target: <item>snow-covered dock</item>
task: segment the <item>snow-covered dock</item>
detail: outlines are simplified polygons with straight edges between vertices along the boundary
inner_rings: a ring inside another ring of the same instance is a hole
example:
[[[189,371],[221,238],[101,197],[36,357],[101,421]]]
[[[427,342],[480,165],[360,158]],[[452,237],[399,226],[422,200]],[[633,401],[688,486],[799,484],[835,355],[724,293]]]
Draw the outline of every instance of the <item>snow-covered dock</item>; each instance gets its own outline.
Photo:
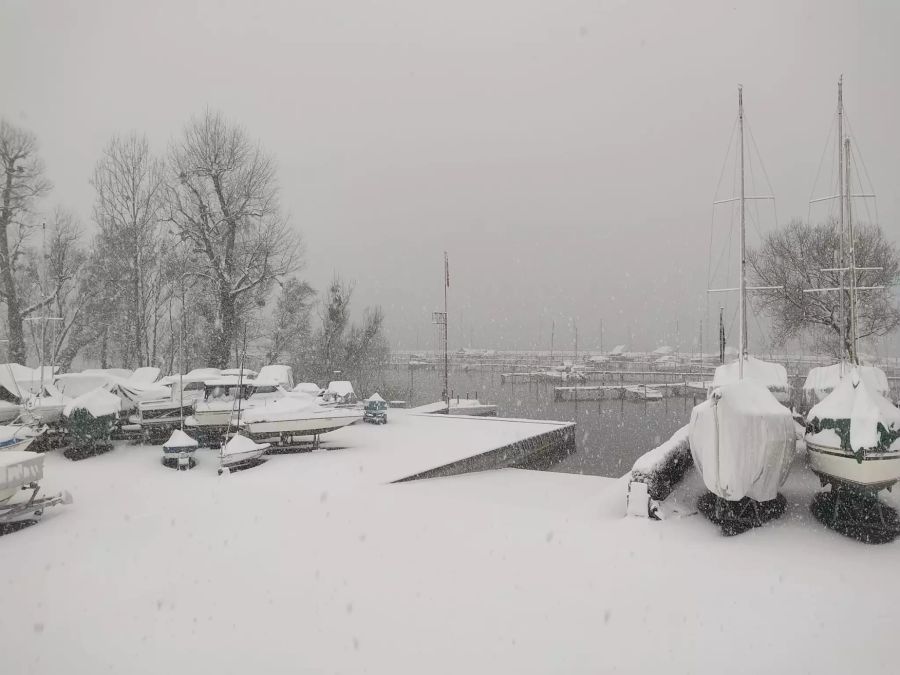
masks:
[[[610,399],[643,400],[657,400],[664,397],[679,396],[694,396],[699,395],[698,390],[683,383],[662,383],[658,382],[645,384],[588,386],[576,386],[554,387],[555,401],[594,401]]]
[[[450,401],[450,406],[449,415],[455,415],[484,417],[497,416],[497,406],[493,404],[486,404],[482,403],[476,399],[470,399],[452,398]],[[412,412],[428,414],[445,414],[448,406],[444,400],[432,403],[426,404],[409,409]]]

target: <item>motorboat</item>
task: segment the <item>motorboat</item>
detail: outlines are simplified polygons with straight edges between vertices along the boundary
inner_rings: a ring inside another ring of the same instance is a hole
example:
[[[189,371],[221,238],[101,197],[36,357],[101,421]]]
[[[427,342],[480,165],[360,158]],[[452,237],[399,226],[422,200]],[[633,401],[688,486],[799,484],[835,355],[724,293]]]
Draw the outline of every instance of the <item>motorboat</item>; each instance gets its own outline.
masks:
[[[289,392],[294,389],[293,372],[292,367],[284,365],[273,364],[271,365],[263,366],[255,377],[255,379],[266,382],[272,382],[279,385]]]
[[[62,417],[65,406],[71,399],[63,394],[55,385],[48,382],[44,384],[43,389],[38,393],[28,398],[25,403],[24,409],[27,414],[37,424],[56,425]]]
[[[0,453],[0,523],[5,525],[19,521],[32,521],[40,517],[46,508],[59,504],[72,504],[71,495],[65,491],[51,496],[37,497],[40,489],[39,482],[43,477],[44,454],[22,450],[7,450]],[[32,493],[24,500],[13,499],[16,495],[28,490]]]
[[[290,397],[249,408],[241,415],[241,428],[249,437],[257,440],[268,439],[276,439],[283,444],[289,444],[294,437],[316,437],[352,424],[363,419],[364,413],[361,409],[333,406],[323,406],[311,398]]]
[[[0,425],[0,452],[17,451],[23,451],[28,449],[41,432],[27,425]]]
[[[322,395],[323,403],[334,405],[353,405],[358,401],[352,385],[349,381],[331,381]]]
[[[271,445],[267,443],[257,443],[240,433],[236,433],[223,446],[220,452],[220,473],[242,467],[254,464],[260,461],[262,456]]]
[[[836,481],[842,484],[874,490],[890,487],[900,479],[900,410],[860,375],[854,368],[839,383],[829,395],[811,409],[807,416],[806,443],[810,468],[826,483]]]
[[[190,421],[190,426],[197,429],[206,441],[214,441],[217,436],[227,433],[228,429],[237,427],[237,412],[250,410],[257,406],[283,398],[288,398],[287,392],[276,382],[262,381],[258,379],[245,379],[240,376],[220,376],[204,381],[204,397],[196,403]]]

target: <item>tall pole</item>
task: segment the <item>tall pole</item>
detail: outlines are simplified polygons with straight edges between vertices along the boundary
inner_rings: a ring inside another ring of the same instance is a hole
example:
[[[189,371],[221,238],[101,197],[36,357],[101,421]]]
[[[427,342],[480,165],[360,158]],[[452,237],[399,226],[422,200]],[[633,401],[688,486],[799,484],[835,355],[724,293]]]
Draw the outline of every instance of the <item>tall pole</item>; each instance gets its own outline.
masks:
[[[183,273],[180,279],[181,283],[182,312],[179,324],[179,405],[180,429],[183,433],[184,425],[183,394],[183,383],[184,363],[183,346],[185,311],[185,302],[184,275]]]
[[[449,277],[449,265],[447,252],[445,250],[444,255],[445,269],[444,282],[444,388],[447,407],[447,415],[450,411],[449,369],[448,344],[448,299]]]
[[[601,354],[603,351],[603,320],[601,317],[600,322],[600,348]]]
[[[850,187],[845,183],[843,117],[842,74],[838,84],[838,168],[840,211],[839,222],[840,226],[839,237],[839,280],[840,296],[839,310],[840,332],[840,374],[843,378],[845,368],[847,339],[846,330],[845,303],[845,279],[844,275],[845,261],[845,209],[849,208],[849,200],[847,196]]]
[[[739,307],[741,324],[739,342],[739,379],[743,380],[744,362],[746,357],[747,343],[746,281],[746,238],[745,215],[745,178],[744,155],[744,121],[742,91],[742,86],[739,86],[739,116],[741,169],[740,174],[740,236],[741,240],[740,249],[740,292]]]
[[[550,353],[550,363],[552,366],[553,360],[554,343],[555,333],[555,319],[553,319],[551,325]]]
[[[851,164],[850,139],[846,138],[844,142],[845,150],[844,157],[846,165],[845,182],[847,190],[846,194],[847,212],[847,228],[850,264],[850,342],[851,346],[850,353],[851,364],[859,365],[857,350],[857,309],[856,286],[856,268],[854,238],[854,232],[852,216],[851,201],[849,197],[851,180]]]

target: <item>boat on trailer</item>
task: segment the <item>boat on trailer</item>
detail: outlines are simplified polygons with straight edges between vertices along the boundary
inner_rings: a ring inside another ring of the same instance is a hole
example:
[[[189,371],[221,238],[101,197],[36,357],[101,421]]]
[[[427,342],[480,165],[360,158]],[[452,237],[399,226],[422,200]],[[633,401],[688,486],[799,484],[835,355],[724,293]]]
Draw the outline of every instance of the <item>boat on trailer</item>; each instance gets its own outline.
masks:
[[[60,504],[72,504],[72,496],[66,491],[50,496],[39,497],[40,486],[39,482],[43,477],[44,454],[21,450],[7,450],[0,452],[0,526],[7,526],[24,521],[34,521],[42,516],[44,509]],[[31,494],[24,499],[18,500],[14,499],[18,493],[31,490]]]
[[[744,167],[745,145],[742,88],[738,89],[738,123],[740,150],[740,196],[723,202],[740,202],[740,219],[739,284],[736,289],[728,288],[719,291],[739,290],[739,347],[736,362],[718,368],[707,400],[694,407],[691,416],[689,432],[691,454],[708,491],[698,499],[698,510],[727,535],[735,535],[781,516],[786,508],[786,500],[778,491],[786,480],[792,464],[796,446],[796,430],[791,412],[779,402],[772,390],[787,384],[785,368],[753,359],[748,355],[747,322],[748,290],[746,276],[746,206]],[[771,287],[758,287],[752,290],[775,290]]]
[[[222,447],[220,453],[220,468],[218,472],[220,475],[232,471],[251,467],[263,462],[262,456],[270,447],[270,443],[256,443],[251,439],[239,433],[235,433]]]
[[[252,407],[241,413],[240,427],[251,439],[271,442],[280,448],[290,447],[310,437],[316,445],[320,436],[363,420],[364,412],[357,408],[318,405],[313,399],[303,399],[295,396]]]
[[[900,534],[900,516],[897,511],[880,500],[877,494],[883,489],[891,489],[900,479],[900,410],[886,398],[887,382],[880,371],[863,370],[859,362],[858,291],[885,290],[885,285],[861,283],[862,273],[884,271],[881,267],[866,267],[857,265],[853,215],[851,197],[872,196],[851,194],[851,140],[843,136],[843,94],[841,77],[838,84],[838,147],[840,216],[839,265],[829,271],[838,273],[838,288],[808,288],[808,292],[840,292],[841,339],[850,361],[848,370],[844,353],[836,373],[839,381],[828,395],[811,409],[807,416],[806,442],[810,469],[818,476],[823,487],[829,485],[831,490],[816,494],[810,509],[817,519],[832,530],[866,543],[884,543],[892,541]],[[849,317],[845,313],[844,294],[849,296]],[[849,319],[849,334],[846,330],[845,317]],[[845,272],[850,282],[845,284]]]

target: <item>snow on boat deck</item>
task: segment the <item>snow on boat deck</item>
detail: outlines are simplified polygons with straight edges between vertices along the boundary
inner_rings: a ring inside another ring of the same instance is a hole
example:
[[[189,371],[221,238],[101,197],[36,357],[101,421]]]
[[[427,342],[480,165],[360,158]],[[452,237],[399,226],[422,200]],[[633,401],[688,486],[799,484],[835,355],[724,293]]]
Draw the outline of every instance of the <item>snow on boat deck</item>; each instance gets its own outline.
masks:
[[[387,430],[398,415],[385,427],[358,425],[332,435],[334,451],[275,456],[258,468],[217,479],[215,453],[200,449],[195,470],[179,473],[160,466],[161,449],[119,444],[113,452],[78,462],[47,456],[45,489],[70,488],[76,503],[46,513],[40,525],[0,538],[0,571],[6,581],[0,625],[6,670],[17,673],[182,672],[566,673],[621,672],[627,673],[896,672],[896,615],[900,605],[900,546],[867,547],[824,529],[808,513],[817,480],[798,461],[784,490],[789,506],[784,518],[756,531],[725,540],[707,520],[695,516],[659,522],[623,517],[624,480],[508,469],[390,485],[405,454],[392,454]],[[412,414],[396,433],[421,441],[421,453],[442,451],[454,424],[428,438]],[[674,496],[689,510],[701,487],[693,470]],[[465,420],[489,433],[491,420]]]

